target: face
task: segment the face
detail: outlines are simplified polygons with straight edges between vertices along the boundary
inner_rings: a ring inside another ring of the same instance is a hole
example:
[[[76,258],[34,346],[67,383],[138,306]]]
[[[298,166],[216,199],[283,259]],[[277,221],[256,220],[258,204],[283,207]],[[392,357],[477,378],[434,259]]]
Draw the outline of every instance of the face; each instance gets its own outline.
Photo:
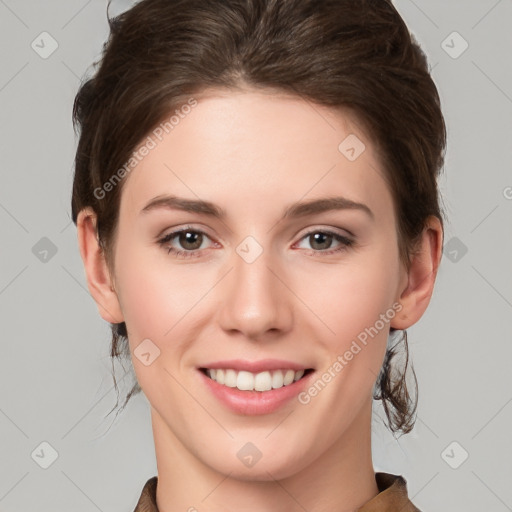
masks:
[[[156,144],[128,175],[122,193],[115,253],[115,288],[128,333],[136,377],[151,405],[156,434],[213,469],[241,478],[287,477],[331,451],[341,454],[357,430],[368,429],[373,387],[384,358],[388,336],[406,274],[400,262],[393,204],[374,146],[350,114],[310,103],[296,97],[254,92],[211,91],[166,135],[152,138]],[[271,391],[249,391],[231,387],[233,377],[241,387],[252,385],[253,374],[222,372],[231,385],[216,383],[201,368],[252,369],[262,387],[282,384],[272,370],[305,369],[304,377]],[[241,456],[262,453],[262,459],[252,468],[240,463]],[[179,200],[153,203],[157,199],[173,196]]]

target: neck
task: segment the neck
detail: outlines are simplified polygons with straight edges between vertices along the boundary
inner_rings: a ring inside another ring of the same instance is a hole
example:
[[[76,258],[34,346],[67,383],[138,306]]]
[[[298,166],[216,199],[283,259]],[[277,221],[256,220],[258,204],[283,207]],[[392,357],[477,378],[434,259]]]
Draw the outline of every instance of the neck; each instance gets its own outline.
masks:
[[[157,501],[159,512],[167,512],[175,510],[210,512],[224,512],[227,508],[241,512],[267,512],[271,510],[280,510],[284,512],[323,512],[330,509],[339,512],[353,512],[378,494],[371,454],[371,403],[331,447],[297,472],[289,471],[290,477],[275,479],[269,471],[260,472],[257,479],[237,478],[218,472],[185,446],[168,427],[160,415],[152,408],[152,421],[158,472]]]

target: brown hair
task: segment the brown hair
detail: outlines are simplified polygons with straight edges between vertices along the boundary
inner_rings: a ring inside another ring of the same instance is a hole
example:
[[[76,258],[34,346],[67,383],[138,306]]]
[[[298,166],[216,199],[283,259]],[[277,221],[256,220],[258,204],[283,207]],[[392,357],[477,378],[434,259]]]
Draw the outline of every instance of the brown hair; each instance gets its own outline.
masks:
[[[322,105],[352,110],[378,151],[394,201],[401,260],[407,265],[429,214],[443,220],[438,198],[437,177],[444,161],[446,130],[437,89],[429,73],[427,59],[390,0],[143,0],[121,15],[109,19],[110,32],[96,74],[81,84],[73,106],[74,129],[80,128],[72,195],[72,219],[75,224],[80,210],[90,205],[97,215],[97,236],[113,276],[113,256],[123,180],[109,189],[107,200],[98,192],[130,158],[135,149],[151,131],[181,105],[210,88],[266,88],[299,96]],[[408,358],[407,336],[404,330],[406,363],[402,374],[390,365],[396,353],[396,345],[388,347],[383,366],[376,382],[375,399],[382,400],[391,432],[409,432],[414,425],[417,400],[410,397],[405,380]],[[126,324],[112,324],[111,360],[130,357]],[[136,382],[123,404],[141,390]]]

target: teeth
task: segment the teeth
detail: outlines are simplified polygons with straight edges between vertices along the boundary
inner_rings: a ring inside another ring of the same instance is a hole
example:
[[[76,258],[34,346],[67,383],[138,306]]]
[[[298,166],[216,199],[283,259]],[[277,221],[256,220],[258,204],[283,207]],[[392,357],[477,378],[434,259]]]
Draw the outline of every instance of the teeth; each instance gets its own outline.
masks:
[[[304,374],[304,370],[295,371],[291,369],[285,370],[266,371],[255,374],[247,371],[237,371],[233,369],[207,369],[206,371],[208,376],[220,384],[230,387],[235,387],[240,390],[257,391],[266,391],[279,388],[290,384],[295,381],[299,380]]]

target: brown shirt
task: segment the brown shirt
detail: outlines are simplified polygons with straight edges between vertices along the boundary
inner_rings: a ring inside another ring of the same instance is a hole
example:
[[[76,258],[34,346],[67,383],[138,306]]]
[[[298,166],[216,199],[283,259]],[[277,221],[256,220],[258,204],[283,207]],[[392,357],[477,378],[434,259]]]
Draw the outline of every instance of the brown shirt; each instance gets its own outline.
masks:
[[[402,476],[381,472],[377,472],[375,476],[377,484],[380,493],[360,508],[358,512],[422,512],[409,500],[407,492],[406,481]],[[157,475],[148,480],[144,487],[134,512],[159,512],[156,503],[156,497]]]

